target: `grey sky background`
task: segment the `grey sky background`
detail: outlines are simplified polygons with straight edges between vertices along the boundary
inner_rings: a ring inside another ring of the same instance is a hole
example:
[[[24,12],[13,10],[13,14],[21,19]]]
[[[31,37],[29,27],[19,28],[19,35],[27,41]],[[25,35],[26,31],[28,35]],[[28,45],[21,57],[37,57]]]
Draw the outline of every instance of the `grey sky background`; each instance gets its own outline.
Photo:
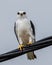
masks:
[[[10,51],[17,48],[18,47],[18,43],[15,36],[13,28],[14,27],[14,23],[17,19],[17,14],[16,14],[19,10],[23,10],[27,12],[27,14],[28,18],[32,20],[36,28],[36,40],[39,40],[43,38],[48,36],[52,36],[52,0],[0,0],[0,54]],[[37,54],[37,59],[31,61],[29,59],[28,61],[26,55],[23,55],[19,57],[6,61],[2,63],[0,63],[0,65],[52,65],[52,46],[46,48],[36,51],[35,52],[36,56]]]

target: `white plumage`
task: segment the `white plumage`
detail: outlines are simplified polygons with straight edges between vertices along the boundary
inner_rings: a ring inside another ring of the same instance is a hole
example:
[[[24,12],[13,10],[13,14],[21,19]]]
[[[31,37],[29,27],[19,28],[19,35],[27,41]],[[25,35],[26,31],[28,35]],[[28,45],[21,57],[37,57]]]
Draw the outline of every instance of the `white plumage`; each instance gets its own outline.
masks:
[[[17,39],[19,43],[20,44],[25,45],[23,46],[34,43],[35,41],[35,33],[34,26],[32,22],[33,21],[28,20],[27,15],[26,17],[26,12],[22,11],[20,11],[16,14],[19,14],[17,16],[18,18],[16,22],[15,21],[14,29]],[[27,55],[28,59],[31,59],[29,60],[36,58],[36,55],[35,57],[34,52],[28,52]]]

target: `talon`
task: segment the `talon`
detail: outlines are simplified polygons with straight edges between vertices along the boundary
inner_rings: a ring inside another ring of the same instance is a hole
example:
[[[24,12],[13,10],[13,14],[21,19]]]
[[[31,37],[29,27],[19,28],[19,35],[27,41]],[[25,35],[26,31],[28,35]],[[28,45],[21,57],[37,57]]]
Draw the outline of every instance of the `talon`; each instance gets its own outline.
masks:
[[[24,45],[22,44],[20,44],[18,48],[21,50],[23,50]]]
[[[31,45],[32,43],[33,42],[29,42],[28,45]]]

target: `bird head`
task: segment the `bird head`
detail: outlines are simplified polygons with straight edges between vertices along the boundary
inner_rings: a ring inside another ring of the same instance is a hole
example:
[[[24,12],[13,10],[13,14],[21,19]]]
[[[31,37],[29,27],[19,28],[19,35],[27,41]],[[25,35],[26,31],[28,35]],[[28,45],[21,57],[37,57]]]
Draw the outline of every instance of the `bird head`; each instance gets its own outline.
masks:
[[[24,11],[19,11],[18,13],[17,11],[17,16],[21,18],[27,17],[26,16],[26,12]]]

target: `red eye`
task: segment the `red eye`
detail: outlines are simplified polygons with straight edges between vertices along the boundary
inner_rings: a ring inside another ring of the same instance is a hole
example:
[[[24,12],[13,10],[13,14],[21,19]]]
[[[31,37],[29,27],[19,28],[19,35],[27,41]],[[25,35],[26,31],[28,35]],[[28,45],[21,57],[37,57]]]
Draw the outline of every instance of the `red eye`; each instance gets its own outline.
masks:
[[[23,12],[23,14],[26,14],[26,12]]]
[[[17,14],[19,15],[21,13],[18,12]]]

